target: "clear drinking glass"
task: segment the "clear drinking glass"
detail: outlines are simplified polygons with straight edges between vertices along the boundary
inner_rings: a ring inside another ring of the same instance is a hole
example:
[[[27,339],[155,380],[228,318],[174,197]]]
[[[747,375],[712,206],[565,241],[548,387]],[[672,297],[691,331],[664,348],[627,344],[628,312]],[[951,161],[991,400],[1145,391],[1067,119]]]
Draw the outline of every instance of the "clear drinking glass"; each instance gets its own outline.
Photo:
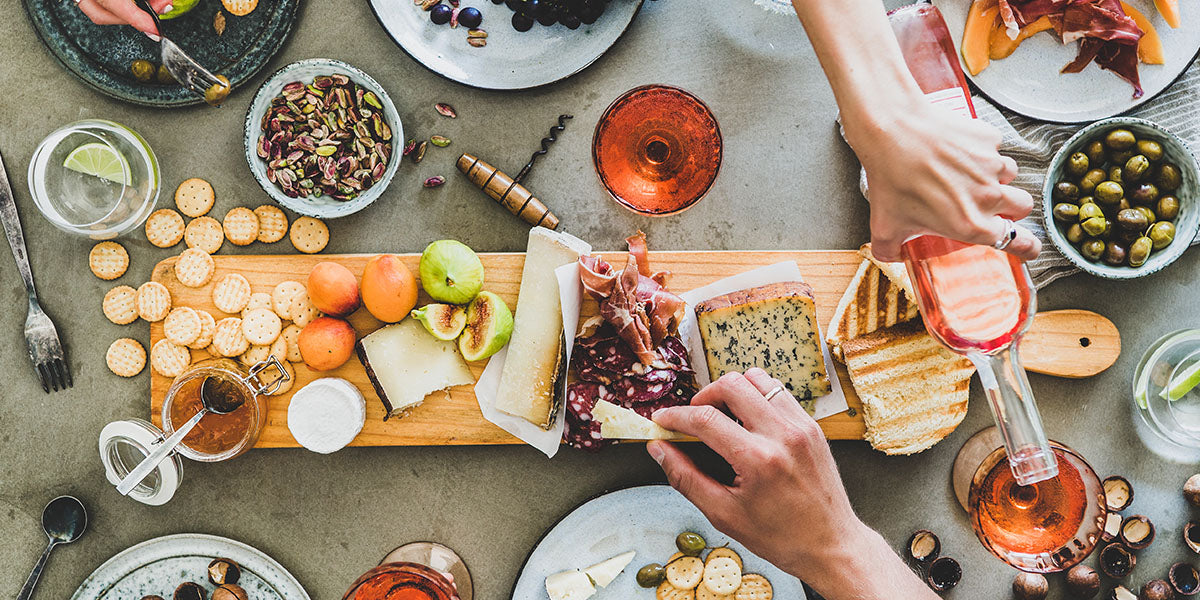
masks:
[[[151,148],[138,133],[116,122],[104,120],[83,120],[65,126],[49,134],[35,150],[28,170],[28,186],[36,206],[50,223],[67,232],[99,240],[114,238],[141,226],[154,208],[160,189],[159,165]],[[124,173],[108,178],[88,174],[63,166],[72,152],[87,145],[94,145],[103,155],[105,147],[128,166]]]
[[[1195,385],[1200,379],[1200,330],[1191,329],[1173,332],[1159,339],[1147,349],[1134,372],[1133,391],[1135,406],[1142,419],[1155,434],[1172,443],[1192,449],[1200,449],[1200,386]]]

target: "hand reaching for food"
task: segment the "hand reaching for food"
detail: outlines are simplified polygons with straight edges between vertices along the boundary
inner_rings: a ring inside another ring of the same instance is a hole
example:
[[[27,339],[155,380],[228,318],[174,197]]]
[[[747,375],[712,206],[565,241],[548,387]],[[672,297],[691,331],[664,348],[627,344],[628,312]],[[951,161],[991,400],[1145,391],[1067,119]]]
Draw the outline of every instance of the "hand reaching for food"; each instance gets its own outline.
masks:
[[[85,15],[94,23],[100,25],[129,25],[149,36],[153,39],[157,38],[158,32],[151,17],[137,6],[133,0],[77,0],[76,4]],[[150,0],[151,7],[158,13],[162,14],[171,10],[173,0]]]
[[[696,394],[690,406],[668,408],[656,412],[653,419],[663,427],[697,437],[729,462],[736,474],[732,485],[724,485],[700,470],[686,454],[669,442],[650,441],[647,452],[663,467],[672,486],[696,505],[717,529],[736,539],[752,551],[805,581],[828,600],[904,597],[913,599],[936,598],[877,534],[858,519],[851,506],[825,438],[817,424],[779,382],[760,369],[751,369],[744,374],[729,373]]]

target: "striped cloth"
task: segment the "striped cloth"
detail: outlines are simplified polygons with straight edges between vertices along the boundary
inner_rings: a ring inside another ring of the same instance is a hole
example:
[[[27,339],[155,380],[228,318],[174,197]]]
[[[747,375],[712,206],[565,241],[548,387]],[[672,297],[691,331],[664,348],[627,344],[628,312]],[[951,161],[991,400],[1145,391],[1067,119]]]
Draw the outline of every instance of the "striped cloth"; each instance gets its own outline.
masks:
[[[1034,212],[1020,223],[1036,234],[1043,241],[1043,250],[1039,258],[1028,264],[1036,287],[1040,288],[1060,278],[1079,272],[1050,241],[1043,228],[1041,201],[1041,192],[1046,171],[1053,156],[1066,140],[1078,130],[1080,126],[1043,123],[997,108],[984,98],[976,95],[973,100],[979,117],[1002,131],[1004,137],[1000,151],[1018,161],[1019,175],[1012,184],[1031,193],[1034,199]],[[1178,81],[1159,96],[1128,114],[1156,122],[1176,134],[1195,148],[1200,148],[1200,120],[1197,116],[1197,108],[1200,101],[1200,66],[1193,64]],[[1200,243],[1200,235],[1191,244]]]

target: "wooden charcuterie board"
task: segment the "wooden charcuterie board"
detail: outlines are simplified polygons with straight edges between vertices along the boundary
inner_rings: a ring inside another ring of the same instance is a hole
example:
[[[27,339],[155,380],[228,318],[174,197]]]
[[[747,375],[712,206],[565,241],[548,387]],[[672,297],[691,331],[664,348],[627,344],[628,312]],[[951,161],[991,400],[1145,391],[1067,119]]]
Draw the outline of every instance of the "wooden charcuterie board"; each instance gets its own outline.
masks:
[[[469,385],[430,395],[425,403],[403,418],[383,421],[384,411],[359,361],[355,357],[335,371],[317,372],[296,364],[297,380],[289,393],[269,398],[268,418],[256,447],[298,447],[285,424],[290,394],[316,378],[331,376],[342,377],[357,385],[367,399],[367,424],[352,445],[365,446],[476,445],[513,444],[522,442],[484,419]],[[819,320],[827,325],[840,298],[862,259],[857,251],[740,251],[650,252],[652,268],[671,271],[670,289],[678,293],[699,287],[722,278],[781,261],[794,260],[814,290]],[[214,281],[228,273],[239,273],[246,277],[255,292],[270,292],[278,282],[290,280],[305,282],[312,267],[322,261],[337,261],[359,275],[372,254],[340,255],[214,256]],[[480,255],[486,270],[485,288],[498,294],[515,310],[524,258],[524,253],[485,253]],[[151,277],[171,291],[173,305],[205,309],[218,320],[226,316],[212,305],[210,284],[196,289],[183,286],[174,276],[175,257],[159,262]],[[860,440],[865,430],[860,403],[843,365],[836,365],[851,410],[819,421],[828,439]],[[1056,321],[1057,328],[1040,336],[1058,351],[1078,342],[1077,330],[1068,315]],[[161,406],[172,379],[151,373],[151,415],[154,422],[161,426]],[[384,325],[362,308],[349,318],[360,338]],[[151,345],[163,337],[162,323],[151,323]],[[400,255],[414,274],[417,270],[419,254]],[[624,264],[623,252],[601,253],[616,264]],[[471,364],[472,372],[478,377],[486,363]],[[194,362],[208,357],[204,351],[193,351]],[[585,303],[584,312],[595,312],[595,303]],[[418,306],[430,301],[422,292]],[[1102,343],[1099,331],[1094,346]],[[1078,310],[1083,315],[1099,316]]]

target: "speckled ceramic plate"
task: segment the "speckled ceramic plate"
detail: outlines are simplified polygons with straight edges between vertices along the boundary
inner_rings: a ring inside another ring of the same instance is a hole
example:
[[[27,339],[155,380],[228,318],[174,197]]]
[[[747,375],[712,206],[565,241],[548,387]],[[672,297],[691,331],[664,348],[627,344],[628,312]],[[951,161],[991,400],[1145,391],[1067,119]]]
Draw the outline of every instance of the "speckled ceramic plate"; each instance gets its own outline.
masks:
[[[472,6],[479,9],[483,16],[482,28],[488,32],[487,46],[478,49],[467,44],[467,28],[433,25],[427,12],[409,0],[369,0],[376,17],[393,40],[410,56],[435,73],[472,87],[497,90],[512,90],[532,88],[562,80],[588,67],[612,47],[628,28],[641,7],[643,0],[612,0],[602,16],[594,23],[571,30],[560,24],[547,27],[537,24],[528,32],[516,32],[511,25],[513,11],[503,4],[497,5],[487,0],[463,0],[461,7]]]
[[[96,90],[117,99],[140,105],[162,107],[186,106],[202,103],[204,99],[176,84],[141,83],[132,76],[130,66],[133,60],[146,59],[157,65],[159,61],[159,46],[129,26],[96,26],[69,0],[24,0],[26,11],[45,46],[66,69]],[[163,22],[162,27],[169,37],[211,71],[229,77],[236,95],[239,87],[256,74],[280,48],[289,35],[296,17],[300,0],[260,0],[258,7],[244,18],[226,14],[226,29],[219,37],[213,27],[213,17],[221,7],[220,0],[199,0],[198,6],[182,16]]]
[[[563,518],[549,530],[531,552],[518,578],[511,596],[514,600],[537,600],[546,597],[544,582],[547,576],[566,570],[586,567],[630,550],[638,552],[632,562],[607,588],[597,590],[596,599],[653,600],[655,591],[641,588],[635,582],[635,573],[641,566],[653,562],[663,563],[676,551],[674,540],[680,532],[691,531],[701,534],[711,547],[727,545],[741,555],[745,564],[744,572],[762,574],[772,583],[775,599],[804,600],[806,596],[800,581],[751,553],[738,543],[715,530],[699,510],[671,487],[664,485],[649,485],[629,488],[605,494],[586,502]]]
[[[209,596],[214,588],[207,579],[207,566],[216,556],[232,559],[243,568],[239,583],[247,592],[248,597],[258,600],[309,600],[309,596],[297,580],[282,566],[264,553],[243,543],[220,537],[202,534],[175,534],[148,540],[118,553],[95,570],[76,591],[70,600],[131,600],[154,594],[170,599],[178,585],[189,580],[201,584]]]
[[[1183,22],[1179,29],[1171,29],[1158,13],[1152,0],[1125,0],[1149,18],[1162,39],[1166,61],[1164,65],[1139,65],[1139,72],[1145,95],[1137,100],[1132,97],[1132,86],[1112,72],[1103,70],[1093,63],[1078,74],[1061,74],[1061,68],[1076,58],[1079,43],[1064,45],[1051,33],[1040,33],[1027,40],[1008,58],[994,61],[977,76],[968,76],[981,92],[992,101],[1015,112],[1035,119],[1066,123],[1078,123],[1106,118],[1126,112],[1148,101],[1171,85],[1195,59],[1200,48],[1200,5],[1182,2]],[[971,0],[932,0],[942,13],[951,32],[956,48],[960,46]]]

